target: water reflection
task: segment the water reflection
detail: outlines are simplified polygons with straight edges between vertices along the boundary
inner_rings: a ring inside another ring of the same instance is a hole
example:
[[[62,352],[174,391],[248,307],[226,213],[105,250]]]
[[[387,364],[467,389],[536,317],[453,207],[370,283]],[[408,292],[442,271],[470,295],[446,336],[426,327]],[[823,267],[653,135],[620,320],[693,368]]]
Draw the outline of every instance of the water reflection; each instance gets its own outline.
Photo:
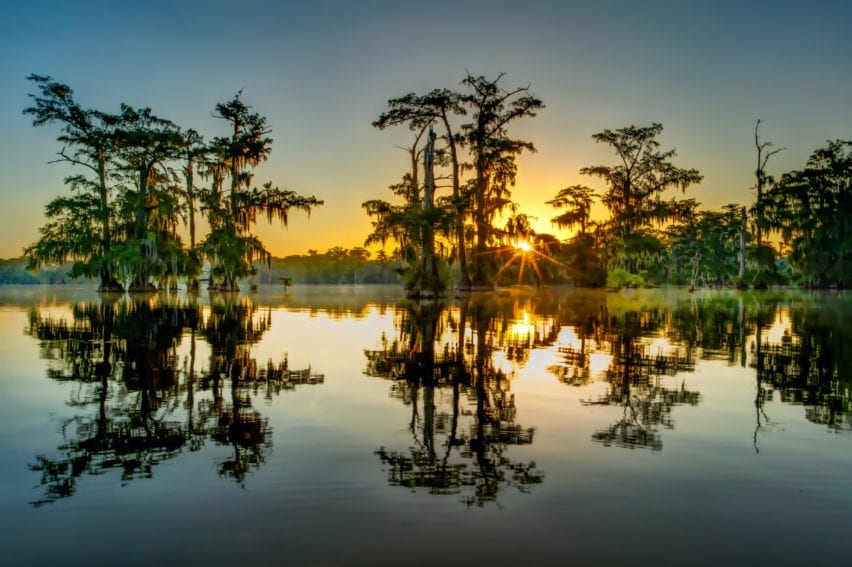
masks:
[[[533,490],[554,467],[542,445],[543,420],[529,397],[530,383],[515,380],[540,380],[565,394],[574,389],[565,419],[579,415],[585,444],[660,452],[685,420],[702,413],[706,393],[700,391],[727,367],[738,368],[753,389],[732,413],[748,412],[748,423],[735,433],[759,451],[766,436],[778,434],[783,405],[799,406],[804,419],[837,434],[852,430],[850,304],[845,298],[788,294],[633,292],[622,294],[545,290],[535,293],[516,292],[459,299],[451,304],[407,303],[389,296],[372,303],[369,296],[325,294],[316,306],[336,323],[323,329],[321,349],[333,352],[353,336],[373,336],[353,346],[355,369],[363,363],[361,345],[376,342],[366,350],[366,375],[387,380],[392,403],[406,411],[404,441],[389,434],[364,441],[366,459],[374,449],[390,484],[437,494],[450,494],[469,505],[483,505],[509,494]],[[74,495],[82,478],[109,472],[127,482],[152,476],[160,463],[203,448],[217,454],[209,469],[242,485],[268,458],[273,436],[262,406],[289,389],[324,382],[309,369],[292,369],[287,358],[261,360],[255,353],[281,310],[304,311],[312,302],[305,298],[284,297],[261,307],[257,297],[212,296],[204,304],[190,298],[74,302],[66,306],[41,302],[30,310],[27,334],[37,339],[49,379],[69,385],[68,416],[60,422],[60,442],[47,444],[30,462],[43,487],[35,505]],[[347,339],[334,335],[342,318],[356,322],[357,330]],[[394,322],[385,335],[370,325],[386,324],[375,312],[392,314]],[[322,416],[333,427],[343,427],[336,416]]]
[[[262,463],[264,453],[273,445],[267,419],[252,406],[252,398],[261,393],[268,399],[297,385],[322,383],[323,377],[306,370],[291,370],[286,359],[258,364],[250,349],[271,326],[269,310],[261,311],[246,298],[212,297],[209,307],[192,301],[122,300],[74,304],[67,313],[56,314],[38,307],[31,309],[27,333],[38,339],[41,357],[49,362],[48,378],[74,384],[68,404],[76,414],[59,424],[63,441],[54,454],[39,454],[30,468],[40,472],[44,493],[34,504],[40,505],[73,495],[81,476],[101,474],[112,468],[121,471],[122,482],[152,475],[156,465],[183,452],[199,450],[208,440],[232,448],[232,455],[218,462],[219,475],[244,483],[247,474]],[[209,346],[210,356],[206,366],[197,360],[199,334]]]
[[[471,500],[478,503],[495,498],[500,482],[486,482],[490,478],[509,479],[519,464],[500,461],[511,445],[532,443],[535,424],[515,425],[515,399],[509,388],[515,368],[522,367],[536,348],[552,348],[557,354],[548,371],[565,384],[583,389],[582,406],[607,406],[620,409],[614,421],[589,433],[592,441],[607,446],[658,451],[663,450],[663,431],[676,429],[675,408],[699,406],[703,395],[689,380],[699,361],[713,360],[754,370],[755,382],[753,444],[758,451],[760,437],[773,422],[767,410],[771,401],[805,406],[804,418],[838,431],[852,428],[849,386],[852,362],[844,318],[850,314],[841,301],[828,310],[820,298],[766,294],[710,293],[705,296],[651,293],[621,295],[584,293],[491,296],[465,299],[452,306],[409,304],[397,314],[396,337],[382,337],[378,349],[367,351],[367,374],[393,380],[391,395],[413,409],[409,429],[415,446],[408,453],[383,448],[378,453],[388,467],[391,484],[428,487],[432,492],[461,492],[464,485],[477,487]],[[473,447],[485,447],[500,455],[490,460],[502,464],[503,473],[490,477]],[[542,478],[528,466],[517,485],[524,490]],[[468,418],[470,436],[459,435],[459,421]],[[604,390],[588,387],[597,381],[606,385]],[[688,419],[689,412],[681,412],[678,419]]]
[[[635,550],[665,533],[675,556],[716,564],[737,553],[752,564],[811,558],[817,548],[827,557],[843,557],[843,527],[852,524],[850,409],[852,301],[842,295],[634,290],[618,294],[581,290],[520,291],[433,306],[372,299],[370,289],[350,301],[352,315],[336,310],[337,298],[323,299],[316,318],[305,309],[311,298],[263,300],[262,293],[233,301],[225,298],[106,302],[75,292],[73,301],[60,289],[52,297],[7,301],[0,312],[4,341],[2,462],[8,555],[47,565],[59,561],[107,563],[114,557],[141,557],[153,547],[180,563],[253,558],[334,565],[344,548],[354,557],[397,559],[416,547],[419,562],[466,561],[500,563],[563,554],[566,531],[576,536],[571,556],[582,563],[630,561]],[[484,533],[513,545],[475,548],[468,542]],[[310,370],[294,372],[320,359],[328,379],[320,386]],[[612,545],[611,519],[631,527]],[[446,545],[423,547],[422,526]],[[43,545],[47,542],[86,542],[96,536],[103,546]],[[135,518],[132,530],[116,514]]]
[[[682,303],[672,314],[680,337],[701,348],[704,358],[725,360],[730,365],[753,368],[755,372],[755,419],[754,442],[757,451],[759,435],[771,421],[765,407],[777,397],[783,403],[805,406],[805,419],[833,430],[850,430],[852,409],[850,398],[850,383],[852,379],[852,352],[848,349],[850,304],[841,297],[821,295],[789,296],[727,295],[721,294],[711,298]]]
[[[749,365],[756,369],[757,391],[756,405],[760,413],[776,391],[782,402],[804,406],[806,420],[827,426],[830,430],[852,430],[852,399],[849,394],[852,383],[852,356],[848,334],[841,332],[848,327],[848,310],[828,309],[821,305],[781,304],[771,313],[762,312],[754,324],[754,332],[749,343]]]
[[[655,308],[623,311],[602,306],[595,313],[584,316],[585,326],[593,329],[592,340],[586,340],[586,330],[579,325],[576,330],[584,343],[608,356],[609,365],[603,369],[601,378],[609,384],[606,393],[594,399],[583,400],[585,405],[603,405],[620,407],[622,411],[618,421],[592,434],[592,439],[607,446],[661,450],[663,446],[659,428],[674,429],[673,407],[684,404],[696,405],[700,398],[699,392],[688,390],[685,381],[675,382],[664,378],[693,370],[695,365],[695,351],[690,345],[676,343],[668,331],[666,311]],[[591,354],[569,348],[562,351],[567,360],[591,361]]]
[[[535,462],[514,459],[510,447],[534,443],[534,428],[516,423],[515,397],[510,390],[510,376],[497,363],[496,353],[501,352],[507,360],[522,360],[541,337],[528,320],[513,318],[514,310],[492,297],[465,301],[454,307],[432,303],[408,303],[397,312],[396,337],[381,337],[381,348],[367,351],[367,375],[392,380],[391,397],[412,408],[408,429],[412,439],[409,450],[381,448],[376,453],[387,469],[390,484],[414,489],[422,487],[434,494],[455,494],[468,505],[480,505],[496,500],[501,489],[509,486],[525,492],[544,479]]]
[[[755,425],[753,436],[755,450],[759,450],[759,436],[773,422],[765,409],[777,394],[781,402],[805,406],[805,418],[835,430],[850,430],[850,373],[852,358],[848,348],[848,304],[840,302],[828,308],[819,296],[810,298],[720,293],[701,297],[682,297],[666,303],[658,301],[626,301],[618,296],[587,298],[582,303],[569,298],[560,312],[559,359],[549,370],[562,382],[579,387],[599,379],[606,382],[609,390],[601,397],[584,401],[585,405],[611,405],[624,407],[619,421],[592,434],[592,439],[605,445],[662,450],[660,427],[673,429],[672,408],[681,405],[698,405],[702,396],[687,387],[686,376],[695,369],[697,359],[726,361],[729,365],[755,369]]]

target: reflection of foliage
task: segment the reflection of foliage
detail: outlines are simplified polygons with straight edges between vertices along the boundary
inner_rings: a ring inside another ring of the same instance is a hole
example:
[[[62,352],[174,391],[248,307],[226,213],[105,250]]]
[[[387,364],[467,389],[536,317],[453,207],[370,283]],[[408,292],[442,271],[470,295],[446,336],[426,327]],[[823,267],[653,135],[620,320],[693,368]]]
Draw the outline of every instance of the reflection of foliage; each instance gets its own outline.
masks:
[[[699,398],[698,392],[688,391],[682,383],[680,388],[668,388],[662,385],[658,378],[636,377],[632,379],[624,379],[621,384],[613,383],[609,392],[596,401],[586,402],[591,404],[624,406],[622,418],[614,424],[593,434],[592,439],[607,446],[614,445],[627,448],[650,448],[654,450],[661,450],[663,446],[662,441],[656,429],[659,424],[668,429],[674,429],[674,423],[671,413],[674,406],[686,404],[697,405]]]
[[[277,365],[269,361],[265,369],[259,368],[256,360],[250,356],[250,349],[271,326],[271,311],[259,314],[256,306],[246,299],[236,303],[229,295],[212,297],[211,311],[202,328],[203,334],[211,346],[211,362],[203,384],[211,389],[213,397],[201,406],[201,414],[209,419],[209,435],[217,444],[231,446],[234,454],[220,463],[219,473],[242,484],[248,472],[263,463],[263,452],[271,447],[271,434],[267,419],[251,406],[252,395],[264,384],[266,398],[298,383],[322,383],[322,377],[306,371],[290,371],[286,359]],[[225,379],[230,382],[230,400],[226,401],[223,392]]]
[[[123,481],[152,476],[155,465],[186,450],[199,450],[208,436],[217,443],[234,446],[235,456],[221,464],[220,472],[242,483],[249,469],[263,462],[263,452],[272,445],[265,418],[251,407],[251,398],[262,393],[267,399],[299,384],[322,383],[322,377],[307,370],[290,370],[286,360],[259,367],[247,349],[269,328],[269,315],[255,317],[256,308],[246,303],[223,302],[212,307],[206,319],[202,308],[195,304],[160,304],[153,300],[73,305],[69,318],[43,315],[36,309],[31,312],[28,333],[39,340],[42,357],[50,361],[49,378],[76,383],[69,405],[83,413],[93,407],[92,414],[77,415],[62,422],[63,444],[59,446],[60,457],[38,455],[31,468],[41,472],[45,495],[33,504],[39,505],[75,494],[78,477],[99,474],[111,469],[121,469]],[[212,345],[212,360],[203,380],[196,380],[195,341],[197,332],[202,330]],[[185,336],[190,338],[189,358],[181,366],[178,347]],[[230,386],[230,403],[225,402],[221,391]]]
[[[47,486],[45,496],[33,504],[46,503],[74,494],[77,478],[83,474],[98,474],[107,469],[121,468],[123,481],[150,476],[156,464],[177,454],[187,441],[186,424],[166,418],[172,398],[175,394],[174,368],[170,365],[182,326],[192,326],[195,319],[195,309],[181,306],[157,306],[142,301],[120,304],[77,304],[72,310],[73,322],[42,316],[36,311],[31,312],[29,334],[39,338],[43,356],[56,361],[47,374],[53,379],[79,382],[81,387],[75,390],[70,405],[79,408],[97,407],[95,416],[75,416],[61,424],[65,444],[59,448],[64,455],[56,460],[40,454],[33,469],[42,472],[42,484]]]
[[[852,379],[852,354],[849,350],[848,320],[851,314],[848,300],[833,301],[829,309],[820,295],[806,296],[716,294],[708,298],[681,303],[673,312],[674,332],[693,345],[701,347],[704,358],[716,358],[755,369],[757,378],[756,415],[758,430],[766,419],[763,409],[777,391],[782,402],[805,405],[807,419],[837,429],[851,429],[852,403],[849,384]]]
[[[412,408],[412,417],[408,427],[415,444],[406,451],[392,451],[383,447],[376,453],[388,468],[389,483],[412,488],[423,487],[435,494],[459,494],[468,505],[480,505],[495,500],[502,487],[510,485],[524,492],[544,478],[534,462],[524,463],[511,460],[508,446],[532,444],[534,430],[515,423],[516,406],[506,373],[494,366],[493,353],[496,345],[502,343],[507,352],[520,347],[508,338],[510,326],[501,324],[491,304],[481,301],[469,301],[456,310],[433,304],[410,304],[398,320],[398,338],[390,343],[384,338],[381,350],[366,352],[368,363],[367,374],[393,380],[391,395]]]
[[[609,386],[605,393],[594,399],[584,400],[583,404],[622,407],[622,417],[613,424],[592,434],[592,439],[607,446],[661,450],[663,446],[658,427],[673,428],[672,408],[681,404],[697,405],[699,393],[687,390],[684,383],[673,387],[665,377],[693,370],[695,361],[694,345],[682,340],[674,328],[675,319],[671,306],[649,294],[641,294],[634,300],[623,301],[622,296],[600,295],[589,297],[570,296],[561,307],[563,330],[560,334],[559,346],[560,362],[548,369],[568,385],[582,386],[594,379],[605,380]]]
[[[846,322],[851,314],[848,301],[833,301],[828,309],[819,295],[714,293],[658,301],[651,293],[638,295],[635,304],[623,303],[622,296],[603,296],[576,301],[569,296],[560,307],[560,323],[564,325],[559,342],[560,362],[548,368],[563,382],[580,386],[599,376],[611,384],[606,395],[585,403],[624,406],[622,420],[592,435],[597,442],[633,447],[642,446],[659,449],[663,446],[655,427],[673,427],[670,410],[677,405],[698,403],[698,394],[661,377],[692,370],[696,356],[754,368],[757,379],[755,401],[755,448],[759,434],[770,421],[765,408],[775,395],[781,402],[804,405],[806,419],[836,429],[852,429],[852,402],[848,393],[852,363]],[[606,368],[593,369],[590,360],[597,355],[608,358]]]
[[[763,388],[775,389],[783,402],[805,406],[805,416],[810,421],[825,425],[832,429],[852,430],[852,400],[849,393],[852,380],[852,355],[848,346],[850,337],[841,331],[846,330],[850,313],[848,303],[843,308],[828,310],[821,306],[777,305],[772,329],[782,326],[780,338],[768,329],[755,340],[753,366],[757,369],[759,382]]]
[[[691,349],[674,349],[670,352],[641,343],[642,334],[651,333],[660,324],[664,312],[650,309],[642,312],[629,311],[620,316],[608,315],[607,333],[611,335],[613,363],[607,374],[607,380],[610,384],[609,391],[597,400],[584,403],[591,405],[610,405],[623,407],[623,417],[612,426],[593,434],[592,439],[608,446],[614,444],[620,447],[662,449],[662,440],[657,432],[657,427],[661,425],[670,429],[674,427],[671,413],[674,406],[684,404],[697,405],[699,398],[699,393],[686,390],[684,383],[680,388],[668,388],[662,382],[660,375],[673,375],[677,372],[695,368]]]

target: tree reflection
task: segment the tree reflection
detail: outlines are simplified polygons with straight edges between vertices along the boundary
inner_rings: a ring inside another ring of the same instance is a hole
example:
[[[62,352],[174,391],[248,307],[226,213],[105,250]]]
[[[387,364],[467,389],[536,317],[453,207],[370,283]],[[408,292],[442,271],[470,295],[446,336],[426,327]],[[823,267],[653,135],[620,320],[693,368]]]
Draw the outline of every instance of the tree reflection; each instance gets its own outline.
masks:
[[[849,347],[851,337],[847,333],[850,310],[841,308],[829,310],[818,304],[813,305],[776,303],[771,310],[771,319],[758,322],[752,342],[752,355],[751,364],[756,370],[759,394],[757,404],[759,408],[772,399],[772,392],[777,392],[782,402],[804,406],[806,419],[834,430],[852,431],[852,352]]]
[[[694,369],[694,351],[687,346],[672,344],[660,331],[665,320],[665,312],[656,308],[640,311],[629,311],[622,313],[612,313],[605,309],[601,314],[612,359],[611,365],[605,372],[608,389],[606,393],[596,399],[583,401],[584,405],[605,405],[622,407],[622,416],[617,422],[594,433],[592,439],[607,446],[613,445],[628,448],[647,448],[661,451],[663,444],[658,428],[674,429],[672,414],[673,407],[684,404],[697,405],[700,393],[687,389],[683,381],[678,385],[668,384],[662,377]]]
[[[522,320],[503,308],[493,299],[464,300],[457,308],[434,303],[409,303],[397,313],[397,336],[391,341],[382,336],[382,348],[367,352],[367,374],[392,380],[391,396],[412,408],[408,428],[414,443],[406,452],[379,448],[377,455],[387,467],[390,485],[423,488],[434,494],[456,494],[468,505],[481,505],[496,500],[501,489],[509,485],[525,492],[544,478],[533,462],[522,462],[511,459],[509,447],[533,443],[534,429],[515,423],[516,408],[506,372],[495,365],[495,351],[499,348],[508,360],[523,359],[536,338],[513,336],[512,325]]]
[[[687,389],[684,381],[677,383],[672,379],[677,373],[693,370],[695,362],[695,350],[689,343],[677,340],[673,329],[671,313],[663,303],[637,304],[606,296],[569,296],[564,302],[560,322],[563,326],[558,336],[558,361],[548,369],[561,381],[571,386],[585,386],[597,379],[607,384],[606,392],[581,402],[587,406],[614,406],[622,409],[620,418],[614,423],[593,433],[592,440],[607,446],[661,450],[663,446],[659,428],[674,428],[673,408],[682,404],[697,405],[700,393]]]
[[[38,455],[31,469],[41,472],[44,495],[32,504],[40,505],[73,495],[81,475],[99,475],[110,469],[120,469],[123,482],[152,475],[156,465],[187,450],[200,450],[207,439],[233,447],[234,455],[219,464],[219,473],[243,483],[248,472],[263,462],[263,453],[272,445],[267,420],[251,406],[251,397],[263,393],[267,398],[298,385],[321,382],[323,378],[307,370],[291,371],[286,360],[261,366],[250,356],[250,345],[255,344],[270,327],[269,313],[258,314],[258,308],[247,301],[214,301],[210,308],[193,302],[170,301],[162,303],[153,299],[74,304],[66,317],[31,310],[27,333],[38,339],[42,357],[49,361],[48,377],[74,384],[68,404],[76,414],[60,423],[63,444],[58,447],[58,456]],[[210,343],[211,357],[208,368],[196,371],[197,337],[199,333]],[[181,344],[184,338],[189,338],[188,354]]]
[[[310,369],[290,370],[287,357],[275,364],[271,359],[261,366],[251,355],[251,348],[271,327],[271,308],[262,313],[246,297],[236,303],[231,295],[226,295],[212,296],[209,316],[205,319],[201,332],[211,347],[211,359],[201,387],[212,392],[212,398],[204,401],[200,407],[201,420],[207,424],[207,433],[217,444],[231,447],[233,454],[219,463],[219,474],[243,484],[248,473],[263,462],[265,450],[271,447],[271,432],[266,418],[252,406],[252,398],[261,393],[268,400],[283,390],[292,389],[301,384],[315,384],[323,382],[323,376],[312,373]]]
[[[759,437],[772,423],[766,407],[777,398],[783,403],[805,406],[805,419],[835,430],[852,430],[852,401],[849,396],[852,373],[852,352],[848,347],[850,339],[848,322],[852,311],[847,301],[834,301],[830,310],[822,300],[823,294],[791,295],[769,294],[718,294],[697,302],[690,310],[681,305],[674,315],[681,330],[692,326],[695,330],[688,339],[701,349],[704,358],[726,360],[729,364],[753,368],[755,372],[755,412],[754,447],[757,452]]]
[[[582,387],[596,379],[605,381],[609,389],[598,398],[584,401],[585,405],[610,405],[623,407],[621,420],[592,434],[592,439],[606,445],[661,450],[660,428],[673,428],[672,409],[682,404],[696,405],[701,395],[686,388],[686,381],[675,377],[692,371],[698,358],[755,369],[754,426],[753,434],[755,450],[759,450],[758,437],[774,423],[766,410],[776,397],[783,403],[804,405],[806,419],[836,430],[852,430],[852,405],[849,394],[852,363],[847,324],[852,311],[847,303],[835,302],[830,312],[817,295],[812,297],[771,294],[712,293],[705,296],[625,305],[620,297],[599,297],[578,301],[570,296],[563,302],[560,321],[564,326],[559,334],[559,360],[549,370],[563,382]]]

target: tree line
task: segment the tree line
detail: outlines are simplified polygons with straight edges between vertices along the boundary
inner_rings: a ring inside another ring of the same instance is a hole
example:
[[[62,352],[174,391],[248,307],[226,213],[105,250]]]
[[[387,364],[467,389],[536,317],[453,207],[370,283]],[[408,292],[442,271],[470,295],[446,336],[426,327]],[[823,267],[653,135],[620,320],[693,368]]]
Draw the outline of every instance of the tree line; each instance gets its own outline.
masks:
[[[338,284],[399,284],[398,271],[403,265],[392,259],[381,249],[375,255],[363,247],[344,248],[336,245],[322,253],[315,249],[309,249],[306,254],[294,254],[279,258],[273,258],[267,268],[259,270],[257,278],[261,284]]]
[[[558,283],[613,287],[670,284],[754,287],[791,283],[812,287],[846,287],[852,280],[852,232],[848,225],[851,204],[852,142],[838,139],[814,151],[803,168],[774,178],[767,170],[770,159],[783,149],[761,139],[758,120],[753,134],[756,153],[754,199],[751,204],[730,203],[718,210],[701,209],[697,200],[678,195],[704,179],[699,170],[675,165],[676,150],[660,148],[661,123],[602,130],[591,137],[614,151],[612,163],[584,167],[578,173],[601,181],[602,191],[579,183],[557,190],[547,203],[555,209],[551,225],[573,232],[566,241],[533,229],[533,221],[512,198],[521,153],[536,151],[534,143],[511,136],[509,127],[536,115],[545,105],[527,86],[504,88],[504,73],[492,78],[467,73],[458,90],[440,88],[393,98],[372,125],[380,130],[401,125],[411,131],[406,172],[390,188],[393,198],[366,200],[362,205],[373,224],[363,246],[382,246],[374,259],[366,248],[337,248],[280,261],[273,280],[272,256],[252,230],[259,214],[286,223],[291,209],[309,212],[323,201],[254,181],[254,169],[270,155],[272,141],[266,119],[242,101],[241,92],[212,110],[227,128],[226,134],[206,141],[198,132],[123,103],[115,114],[86,108],[75,101],[72,89],[46,76],[30,75],[38,91],[25,111],[35,126],[60,125],[58,161],[72,165],[79,172],[64,179],[71,192],[49,202],[39,240],[24,250],[31,269],[71,262],[70,277],[98,278],[101,291],[173,289],[182,278],[190,289],[197,289],[206,263],[210,289],[235,291],[239,280],[257,274],[261,263],[260,281],[312,283],[381,283],[401,278],[412,297],[441,296],[453,284],[462,290],[493,289],[495,285]],[[608,211],[606,218],[591,218],[596,201]],[[198,227],[202,219],[208,229],[202,238]],[[282,273],[282,265],[292,266],[293,274]]]
[[[47,223],[41,227],[38,241],[24,249],[31,268],[71,261],[71,277],[98,278],[100,291],[147,291],[159,288],[175,288],[179,279],[186,279],[188,289],[197,289],[205,260],[209,265],[209,288],[235,292],[239,280],[255,273],[255,262],[269,262],[272,256],[252,230],[259,214],[286,224],[291,209],[307,211],[324,203],[319,199],[280,189],[267,182],[258,187],[254,181],[254,169],[270,155],[272,140],[266,119],[246,105],[239,92],[231,99],[216,105],[212,115],[226,123],[227,133],[205,141],[201,134],[155,115],[150,108],[135,108],[123,103],[114,113],[84,107],[75,100],[72,89],[48,76],[30,75],[37,89],[24,113],[32,117],[33,126],[58,125],[61,148],[55,161],[70,164],[79,172],[64,179],[71,193],[55,198],[46,207]],[[202,239],[198,224],[203,217],[209,229]],[[190,242],[184,242],[178,230],[184,224]]]
[[[399,284],[398,270],[402,267],[400,262],[391,258],[381,250],[374,254],[362,247],[344,248],[340,246],[335,246],[323,252],[311,248],[304,254],[294,254],[281,257],[271,257],[268,262],[254,264],[255,273],[247,279],[249,286],[264,285],[323,284]],[[23,258],[10,259],[0,259],[0,285],[63,285],[75,283],[69,274],[74,268],[73,262],[42,268],[37,271],[28,270],[28,261]]]
[[[403,263],[400,273],[411,296],[439,296],[455,281],[461,289],[491,289],[494,285],[571,282],[583,286],[640,286],[667,283],[761,288],[774,284],[792,283],[812,287],[844,287],[852,283],[852,237],[848,221],[852,204],[852,141],[836,140],[814,151],[803,169],[785,173],[777,180],[766,171],[770,158],[783,150],[760,138],[760,119],[753,130],[757,159],[753,204],[730,203],[719,210],[702,210],[696,200],[676,196],[704,179],[698,170],[675,165],[676,151],[661,149],[659,138],[664,128],[660,123],[601,130],[591,138],[610,147],[615,155],[613,163],[583,167],[579,173],[602,181],[601,192],[579,183],[559,190],[547,203],[556,209],[551,225],[574,232],[566,241],[532,229],[533,218],[520,211],[512,196],[520,153],[536,151],[533,143],[510,136],[509,126],[522,119],[534,117],[545,105],[525,86],[505,89],[502,74],[492,78],[467,74],[458,90],[436,89],[424,94],[410,93],[388,100],[388,108],[372,124],[379,129],[403,125],[411,131],[411,143],[406,149],[410,163],[399,182],[390,186],[394,200],[375,199],[362,203],[374,226],[364,245],[392,243],[392,257]],[[609,212],[606,218],[593,220],[591,212],[596,200]]]

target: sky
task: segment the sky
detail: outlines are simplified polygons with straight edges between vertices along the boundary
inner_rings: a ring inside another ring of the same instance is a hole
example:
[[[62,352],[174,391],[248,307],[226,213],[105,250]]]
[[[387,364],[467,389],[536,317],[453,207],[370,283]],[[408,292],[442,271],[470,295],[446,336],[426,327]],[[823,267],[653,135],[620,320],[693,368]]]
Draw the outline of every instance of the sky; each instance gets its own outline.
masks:
[[[34,128],[22,113],[34,88],[26,78],[31,73],[48,75],[72,87],[81,106],[116,112],[121,103],[151,108],[155,114],[211,137],[226,134],[223,122],[210,116],[215,105],[243,89],[242,99],[267,118],[274,140],[270,159],[256,170],[256,180],[325,200],[310,216],[295,212],[287,229],[261,222],[257,232],[275,256],[362,245],[371,225],[360,204],[369,199],[393,199],[387,186],[398,181],[408,166],[407,155],[397,147],[411,142],[405,127],[379,131],[370,125],[387,107],[387,100],[411,92],[424,93],[434,88],[457,88],[467,72],[492,78],[504,72],[503,87],[527,86],[546,104],[538,116],[511,123],[509,135],[534,142],[538,152],[522,155],[513,199],[536,220],[537,230],[565,236],[548,222],[557,212],[545,203],[561,188],[582,183],[601,190],[600,181],[579,174],[583,166],[616,164],[611,148],[595,143],[591,135],[604,129],[662,122],[661,149],[677,149],[676,166],[699,169],[705,180],[685,192],[708,208],[752,201],[755,163],[754,126],[762,118],[761,138],[786,149],[772,158],[767,169],[775,175],[803,167],[811,152],[833,138],[852,139],[852,1],[609,0],[587,1],[302,1],[18,1],[0,1],[0,257],[15,257],[37,238],[46,202],[68,191],[62,180],[74,171],[65,164],[49,164],[59,150],[56,126]]]

